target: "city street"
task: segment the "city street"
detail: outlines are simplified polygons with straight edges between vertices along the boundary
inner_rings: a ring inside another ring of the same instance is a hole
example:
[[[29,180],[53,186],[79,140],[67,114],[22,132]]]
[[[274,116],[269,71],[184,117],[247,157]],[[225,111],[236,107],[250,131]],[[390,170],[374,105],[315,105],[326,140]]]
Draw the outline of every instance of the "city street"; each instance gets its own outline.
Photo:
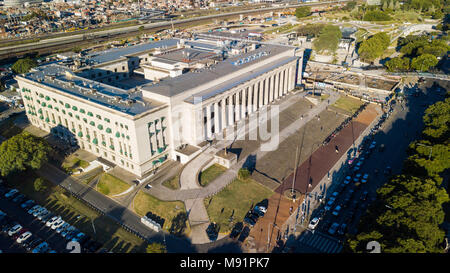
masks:
[[[331,241],[342,241],[346,232],[355,234],[361,217],[370,203],[376,198],[376,191],[382,184],[386,182],[389,176],[401,173],[403,163],[409,143],[418,137],[423,127],[422,116],[427,106],[443,98],[437,90],[420,86],[425,92],[418,97],[408,96],[405,104],[398,102],[393,106],[393,111],[388,119],[381,125],[381,129],[366,141],[359,158],[364,157],[360,170],[356,172],[347,169],[338,176],[334,177],[331,186],[327,189],[321,206],[314,210],[310,218],[319,217],[320,221],[314,229],[314,233],[304,232],[296,241],[292,240],[287,244],[288,248],[294,247],[296,252],[333,252]],[[355,183],[354,179],[359,172],[359,182],[363,179],[364,174],[368,174],[367,183]],[[334,222],[340,224],[333,230],[329,231]],[[336,200],[331,204],[327,204],[333,195]],[[317,201],[318,195],[312,196],[312,202]],[[335,212],[337,205],[341,207],[339,213]],[[376,147],[369,149],[374,140]],[[358,164],[358,160],[354,161],[351,168]],[[343,183],[349,175],[349,183]],[[342,228],[343,223],[347,224],[346,228]],[[383,143],[384,149],[379,148]],[[302,224],[305,228],[308,223]]]

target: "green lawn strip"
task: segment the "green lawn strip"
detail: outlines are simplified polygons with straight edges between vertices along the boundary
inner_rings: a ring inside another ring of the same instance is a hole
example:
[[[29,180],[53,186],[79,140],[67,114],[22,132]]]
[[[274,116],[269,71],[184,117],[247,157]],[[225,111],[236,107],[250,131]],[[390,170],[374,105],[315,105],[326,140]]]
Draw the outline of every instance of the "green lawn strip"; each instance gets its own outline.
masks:
[[[112,196],[123,192],[129,189],[130,185],[123,181],[107,173],[103,173],[105,174],[102,174],[99,181],[97,185],[97,190],[101,193],[105,195]]]
[[[242,222],[247,212],[255,205],[259,202],[270,197],[274,192],[263,186],[252,179],[248,179],[244,181],[236,178],[235,180],[214,196],[203,199],[211,222],[216,222],[220,227],[220,232],[222,233],[229,232],[232,228],[233,224],[237,222]],[[234,219],[233,223],[228,222],[232,214]]]
[[[205,170],[200,173],[199,181],[200,185],[204,187],[227,170],[226,168],[222,166],[217,164],[213,164],[213,165],[209,167]]]
[[[167,180],[162,183],[162,185],[170,189],[174,190],[178,190],[180,188],[179,179],[179,175],[177,175],[173,177],[172,178]]]
[[[89,166],[89,162],[85,161],[75,157],[76,158],[69,158],[63,163],[62,167],[66,170],[71,170],[72,172],[79,167],[83,168],[83,169],[88,167]]]
[[[341,109],[347,112],[352,114],[356,112],[356,111],[363,103],[363,102],[357,99],[349,97],[341,97],[331,106]]]
[[[170,231],[175,219],[180,219],[176,217],[180,214],[186,214],[186,211],[184,203],[180,201],[163,201],[156,198],[142,191],[139,191],[134,200],[134,211],[140,216],[145,216],[149,212],[160,217],[165,220],[162,228],[167,231]],[[188,226],[186,218],[183,224]],[[179,224],[178,222],[174,224]]]
[[[44,206],[55,214],[59,215],[67,222],[76,227],[81,231],[103,244],[105,248],[114,252],[145,252],[146,243],[143,240],[121,228],[115,221],[106,216],[101,215],[86,205],[81,201],[71,196],[69,192],[46,181],[45,182],[47,189],[42,192],[35,191],[33,183],[38,176],[33,172],[29,171],[15,177],[14,181],[10,182],[12,186],[18,189],[28,197],[36,201],[36,203]],[[92,224],[92,220],[95,227],[95,232]]]

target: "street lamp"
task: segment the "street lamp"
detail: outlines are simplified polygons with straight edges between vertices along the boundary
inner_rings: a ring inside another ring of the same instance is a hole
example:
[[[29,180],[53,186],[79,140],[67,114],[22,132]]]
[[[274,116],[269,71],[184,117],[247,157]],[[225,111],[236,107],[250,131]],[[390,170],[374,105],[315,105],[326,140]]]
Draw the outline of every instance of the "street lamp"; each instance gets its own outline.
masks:
[[[417,143],[418,146],[422,146],[430,148],[430,151],[428,160],[431,160],[432,150],[432,146],[426,145],[419,143]]]

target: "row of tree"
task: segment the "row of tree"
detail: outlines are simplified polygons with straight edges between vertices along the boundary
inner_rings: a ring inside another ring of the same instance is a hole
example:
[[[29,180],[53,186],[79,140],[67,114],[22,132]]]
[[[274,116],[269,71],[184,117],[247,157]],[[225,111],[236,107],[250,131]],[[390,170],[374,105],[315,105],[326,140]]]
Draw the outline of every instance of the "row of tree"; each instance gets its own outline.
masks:
[[[432,39],[432,37],[428,35],[410,35],[408,36],[399,38],[398,43],[399,52],[403,53],[403,56],[393,58],[385,62],[385,65],[388,71],[393,72],[414,71],[412,70],[425,72],[438,65],[440,58],[446,55],[450,48],[445,39],[441,38]]]
[[[375,60],[381,57],[390,44],[390,39],[389,35],[384,32],[380,32],[372,36],[368,39],[362,42],[361,43],[358,50],[358,54],[363,61],[373,62]]]
[[[450,114],[450,97],[431,106],[427,109],[423,118],[425,127],[422,133],[423,138],[410,144],[408,152],[409,156],[405,163],[403,173],[393,177],[383,186],[377,190],[377,199],[369,208],[366,214],[362,219],[359,226],[360,233],[355,236],[350,235],[345,245],[346,252],[366,252],[367,242],[376,241],[380,244],[382,253],[442,253],[444,248],[444,241],[445,233],[440,227],[445,218],[445,212],[442,206],[448,206],[450,199],[448,194],[442,184],[442,174],[450,169],[450,130],[449,126]]]

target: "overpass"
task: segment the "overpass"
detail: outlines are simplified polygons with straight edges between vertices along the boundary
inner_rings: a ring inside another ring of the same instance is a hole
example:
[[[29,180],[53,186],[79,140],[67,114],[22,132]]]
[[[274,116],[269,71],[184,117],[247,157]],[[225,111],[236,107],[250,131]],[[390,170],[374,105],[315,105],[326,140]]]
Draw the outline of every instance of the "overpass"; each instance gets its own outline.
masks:
[[[309,3],[295,4],[283,6],[271,7],[219,14],[204,16],[196,18],[182,19],[171,21],[144,24],[114,29],[82,34],[78,34],[55,38],[41,40],[37,42],[0,48],[0,58],[6,58],[20,56],[30,52],[48,53],[65,47],[70,44],[76,44],[85,43],[89,41],[97,40],[108,39],[122,35],[130,36],[139,32],[139,28],[143,26],[145,31],[154,30],[166,29],[172,25],[181,26],[186,24],[210,21],[214,19],[218,19],[238,16],[247,14],[248,15],[283,10],[290,8],[294,8],[302,6],[317,6],[341,4],[352,0],[341,0],[339,1],[330,1]]]

